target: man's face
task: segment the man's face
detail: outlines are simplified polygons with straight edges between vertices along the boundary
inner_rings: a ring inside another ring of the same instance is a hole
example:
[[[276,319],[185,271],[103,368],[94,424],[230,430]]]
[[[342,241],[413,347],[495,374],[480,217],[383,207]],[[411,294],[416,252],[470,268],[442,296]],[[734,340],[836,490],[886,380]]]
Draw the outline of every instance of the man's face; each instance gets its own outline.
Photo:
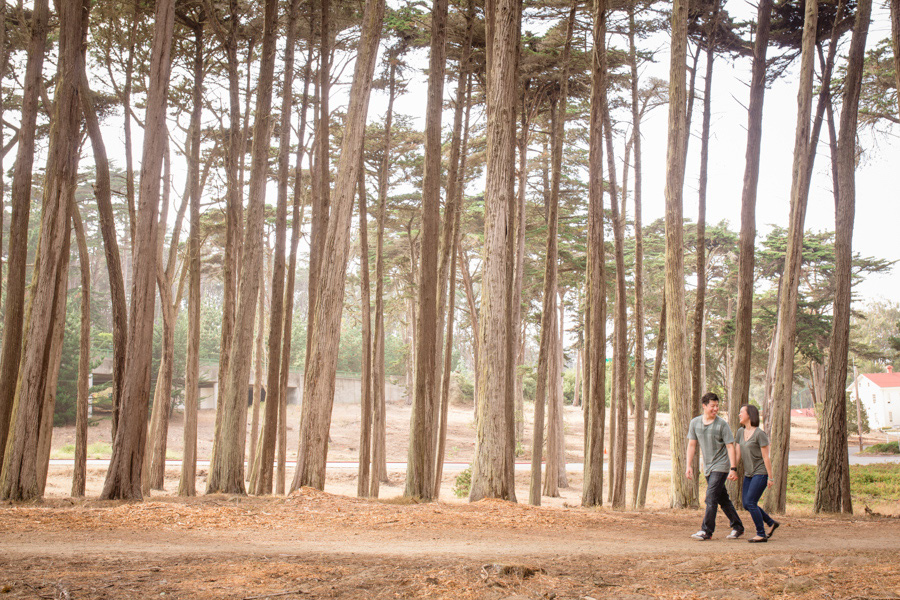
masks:
[[[704,407],[704,413],[707,418],[712,418],[716,416],[719,410],[719,401],[709,401]]]

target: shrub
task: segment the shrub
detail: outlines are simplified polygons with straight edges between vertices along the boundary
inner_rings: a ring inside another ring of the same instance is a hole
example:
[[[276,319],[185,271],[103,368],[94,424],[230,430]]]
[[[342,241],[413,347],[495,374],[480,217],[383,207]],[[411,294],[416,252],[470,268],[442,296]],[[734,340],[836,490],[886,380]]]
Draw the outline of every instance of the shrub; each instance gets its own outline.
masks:
[[[468,467],[457,475],[455,479],[455,483],[452,489],[453,493],[459,498],[463,498],[469,495],[471,487],[471,467]]]

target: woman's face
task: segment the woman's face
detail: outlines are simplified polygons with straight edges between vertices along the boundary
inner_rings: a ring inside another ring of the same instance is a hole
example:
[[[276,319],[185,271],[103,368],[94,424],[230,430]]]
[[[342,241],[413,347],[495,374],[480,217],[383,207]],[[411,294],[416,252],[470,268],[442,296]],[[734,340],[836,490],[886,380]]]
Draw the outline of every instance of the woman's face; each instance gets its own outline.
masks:
[[[742,425],[745,425],[749,423],[749,416],[746,407],[742,407],[739,414],[739,420]]]

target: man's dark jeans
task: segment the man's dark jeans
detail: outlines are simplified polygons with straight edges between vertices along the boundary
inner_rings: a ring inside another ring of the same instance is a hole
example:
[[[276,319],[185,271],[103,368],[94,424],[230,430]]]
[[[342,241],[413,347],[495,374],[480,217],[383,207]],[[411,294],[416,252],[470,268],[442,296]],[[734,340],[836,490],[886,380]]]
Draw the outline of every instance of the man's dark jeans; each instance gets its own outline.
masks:
[[[722,507],[723,512],[729,520],[732,529],[740,532],[744,532],[744,527],[732,502],[729,497],[725,486],[728,474],[724,472],[711,472],[707,477],[706,510],[702,525],[702,529],[706,534],[711,536],[715,529],[716,514],[718,506]]]
[[[758,502],[768,483],[768,476],[765,474],[760,474],[750,477],[745,477],[743,487],[743,506],[750,514],[754,522],[758,537],[766,537],[766,533],[764,528],[764,524],[773,525],[774,521],[763,509],[758,506]]]

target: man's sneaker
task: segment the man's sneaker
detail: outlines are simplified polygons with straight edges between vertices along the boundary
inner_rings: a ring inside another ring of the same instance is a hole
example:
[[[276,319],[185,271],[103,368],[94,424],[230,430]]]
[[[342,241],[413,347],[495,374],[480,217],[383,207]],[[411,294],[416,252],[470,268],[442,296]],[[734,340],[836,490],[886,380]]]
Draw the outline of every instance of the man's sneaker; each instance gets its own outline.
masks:
[[[743,530],[739,530],[733,529],[730,534],[725,538],[728,539],[736,539],[740,538],[743,534],[744,532]]]
[[[690,536],[690,537],[694,539],[703,541],[708,540],[712,537],[708,534],[705,531],[701,530]]]

